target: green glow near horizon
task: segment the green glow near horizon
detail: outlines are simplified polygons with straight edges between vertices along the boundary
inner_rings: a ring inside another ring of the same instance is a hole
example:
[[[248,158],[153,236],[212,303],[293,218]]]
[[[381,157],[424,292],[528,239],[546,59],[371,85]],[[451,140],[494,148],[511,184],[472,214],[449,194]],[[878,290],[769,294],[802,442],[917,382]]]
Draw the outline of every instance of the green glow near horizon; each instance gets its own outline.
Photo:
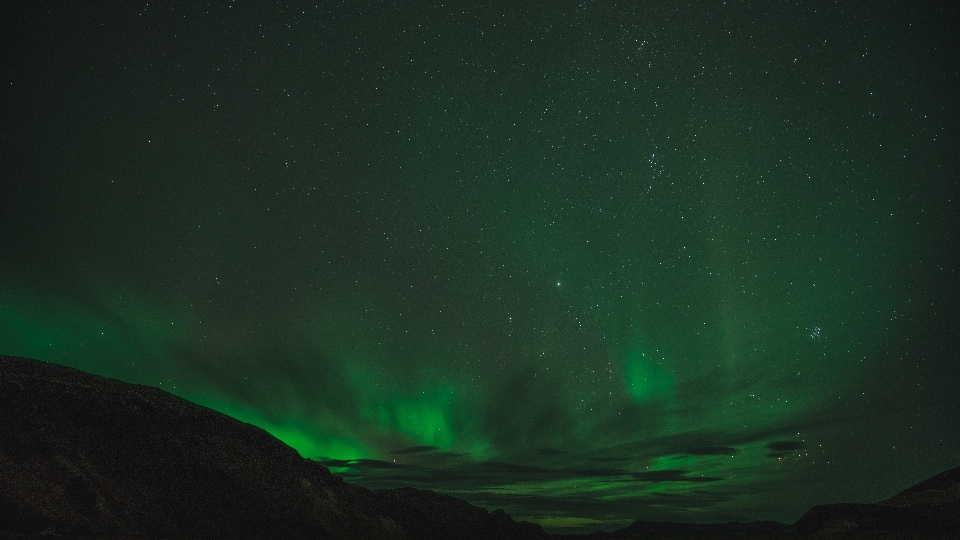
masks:
[[[369,458],[371,453],[357,442],[324,434],[311,427],[294,420],[277,420],[269,419],[256,410],[220,399],[185,395],[184,398],[232,417],[243,422],[259,427],[294,449],[304,458],[316,459],[325,458],[343,460]]]
[[[181,310],[162,310],[157,306],[112,294],[101,296],[97,305],[60,299],[49,301],[32,294],[7,290],[0,292],[0,340],[7,354],[58,363],[100,375],[146,384],[156,385],[165,380],[164,374],[169,368],[170,355],[196,335],[193,317]]]
[[[408,437],[414,445],[433,446],[449,450],[457,441],[456,425],[457,405],[455,393],[451,387],[445,384],[425,384],[420,391],[405,391],[395,386],[395,381],[379,378],[369,373],[355,370],[353,391],[360,401],[359,412],[361,418],[371,422],[384,432],[398,434]]]

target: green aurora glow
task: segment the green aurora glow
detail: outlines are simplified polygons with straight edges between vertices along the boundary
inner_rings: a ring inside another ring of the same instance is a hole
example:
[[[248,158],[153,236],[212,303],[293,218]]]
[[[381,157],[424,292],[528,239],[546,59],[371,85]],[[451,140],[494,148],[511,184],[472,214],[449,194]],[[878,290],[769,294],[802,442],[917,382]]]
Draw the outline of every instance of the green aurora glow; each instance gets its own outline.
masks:
[[[640,518],[681,520],[794,519],[815,503],[876,500],[960,462],[958,337],[958,50],[953,16],[910,3],[748,6],[734,1],[696,4],[553,2],[541,5],[305,9],[117,3],[66,4],[52,14],[32,5],[5,25],[20,47],[5,47],[0,154],[0,353],[35,358],[166,390],[259,427],[353,482],[372,487],[411,486],[444,491],[559,531],[618,527]]]

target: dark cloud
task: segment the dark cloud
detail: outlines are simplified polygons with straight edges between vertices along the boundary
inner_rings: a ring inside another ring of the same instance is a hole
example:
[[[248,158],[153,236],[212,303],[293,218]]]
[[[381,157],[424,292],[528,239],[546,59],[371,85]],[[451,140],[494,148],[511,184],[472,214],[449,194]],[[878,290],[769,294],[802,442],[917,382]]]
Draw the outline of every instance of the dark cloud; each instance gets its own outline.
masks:
[[[632,476],[638,480],[653,482],[691,482],[698,483],[713,482],[723,480],[719,477],[699,476],[688,476],[689,471],[676,469],[670,470],[653,471],[633,473]]]
[[[701,447],[688,450],[684,453],[691,455],[701,456],[712,455],[725,455],[732,456],[736,454],[738,450],[736,448],[730,447],[708,446],[710,447]]]
[[[611,477],[629,475],[629,471],[623,469],[609,468],[586,468],[582,469],[569,469],[568,471],[572,474],[587,477]]]
[[[796,451],[805,448],[805,443],[801,441],[775,441],[766,445],[768,449],[774,452],[779,453]]]
[[[352,462],[351,460],[322,459],[318,460],[310,460],[330,468],[350,467]]]
[[[684,495],[676,493],[652,493],[644,496],[645,499],[663,499],[669,501],[677,501],[684,498]]]
[[[408,454],[419,454],[433,452],[440,449],[438,447],[432,446],[414,446],[392,451],[391,454],[403,455]]]
[[[479,462],[466,460],[452,461],[433,461],[428,459],[413,463],[402,463],[369,459],[354,460],[327,460],[319,462],[334,469],[336,474],[373,488],[395,487],[405,485],[444,489],[477,490],[527,482],[541,482],[580,479],[598,484],[607,484],[612,487],[623,486],[639,482],[652,482],[707,483],[721,481],[720,477],[697,474],[687,470],[670,470],[635,472],[627,468],[579,466],[573,463],[554,467],[520,464],[494,460]],[[434,454],[428,452],[414,455],[427,457]]]
[[[319,463],[330,468],[347,468],[353,471],[366,471],[390,469],[408,469],[414,466],[388,461],[369,459],[358,459],[356,460],[320,460]]]
[[[537,466],[525,465],[516,464],[498,461],[484,461],[476,464],[477,467],[483,470],[500,473],[541,475],[540,474],[551,473],[551,469]]]
[[[418,454],[418,456],[422,455],[428,459],[433,461],[442,460],[453,460],[462,458],[469,455],[468,453],[448,452],[444,452],[436,451],[431,453]]]

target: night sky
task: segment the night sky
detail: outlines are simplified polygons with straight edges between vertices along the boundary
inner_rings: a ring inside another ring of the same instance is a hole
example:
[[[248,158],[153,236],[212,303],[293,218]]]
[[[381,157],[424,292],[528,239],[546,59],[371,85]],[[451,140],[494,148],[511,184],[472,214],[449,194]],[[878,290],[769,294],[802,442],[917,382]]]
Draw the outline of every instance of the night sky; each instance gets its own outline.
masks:
[[[164,389],[263,428],[346,479],[371,488],[413,486],[447,493],[559,530],[615,529],[638,519],[710,522],[763,519],[791,522],[815,503],[875,501],[960,463],[960,59],[957,8],[939,12],[926,2],[445,2],[280,4],[243,0],[232,2],[22,2],[0,15],[0,353],[35,358]]]

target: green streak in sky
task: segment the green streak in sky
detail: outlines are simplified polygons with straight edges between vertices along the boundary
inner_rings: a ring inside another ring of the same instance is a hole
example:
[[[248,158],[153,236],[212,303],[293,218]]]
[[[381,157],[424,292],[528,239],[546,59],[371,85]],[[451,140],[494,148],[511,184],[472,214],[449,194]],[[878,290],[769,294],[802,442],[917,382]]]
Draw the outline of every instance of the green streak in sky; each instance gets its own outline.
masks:
[[[642,402],[671,396],[674,381],[672,375],[659,363],[638,350],[632,349],[626,353],[624,369],[625,381],[630,397],[636,402]]]
[[[38,297],[4,289],[0,294],[0,342],[3,346],[3,353],[53,362],[101,375],[144,384],[158,385],[169,372],[169,359],[195,335],[193,317],[184,310],[163,309],[145,302],[114,294],[98,296],[96,302],[70,301]]]
[[[243,422],[259,427],[294,449],[304,458],[359,459],[370,456],[370,452],[357,442],[341,438],[324,435],[308,425],[293,419],[271,419],[253,409],[212,397],[183,395],[184,398],[232,417]]]
[[[456,438],[451,422],[453,410],[453,392],[448,386],[438,386],[417,394],[396,397],[391,406],[379,410],[380,425],[394,429],[417,440],[421,444],[448,448],[455,442]]]
[[[388,332],[370,330],[363,321],[343,317],[342,320],[318,320],[307,335],[321,355],[337,359],[353,409],[354,427],[370,435],[375,433],[381,449],[395,449],[407,446],[428,446],[468,453],[475,458],[487,457],[494,452],[488,439],[481,433],[475,412],[477,408],[476,396],[463,392],[459,377],[446,371],[443,366],[453,366],[459,364],[451,357],[457,354],[414,332],[399,339]],[[408,370],[411,363],[435,366],[433,370]]]
[[[192,319],[184,313],[177,313],[142,302],[116,297],[101,297],[98,305],[45,300],[4,291],[0,296],[0,342],[3,346],[3,353],[57,363],[104,376],[155,386],[263,429],[295,449],[304,457],[361,458],[370,455],[361,444],[342,438],[324,435],[294,419],[271,419],[254,410],[228,401],[196,396],[170,383],[168,377],[177,373],[174,365],[177,355],[184,350],[184,344],[194,337]]]
[[[456,432],[456,402],[454,392],[447,384],[425,384],[420,391],[404,391],[392,386],[387,381],[380,382],[368,376],[361,376],[354,387],[360,402],[359,414],[362,419],[373,422],[381,431],[392,434],[398,433],[408,438],[417,445],[434,446],[444,449],[450,449],[458,439]]]

